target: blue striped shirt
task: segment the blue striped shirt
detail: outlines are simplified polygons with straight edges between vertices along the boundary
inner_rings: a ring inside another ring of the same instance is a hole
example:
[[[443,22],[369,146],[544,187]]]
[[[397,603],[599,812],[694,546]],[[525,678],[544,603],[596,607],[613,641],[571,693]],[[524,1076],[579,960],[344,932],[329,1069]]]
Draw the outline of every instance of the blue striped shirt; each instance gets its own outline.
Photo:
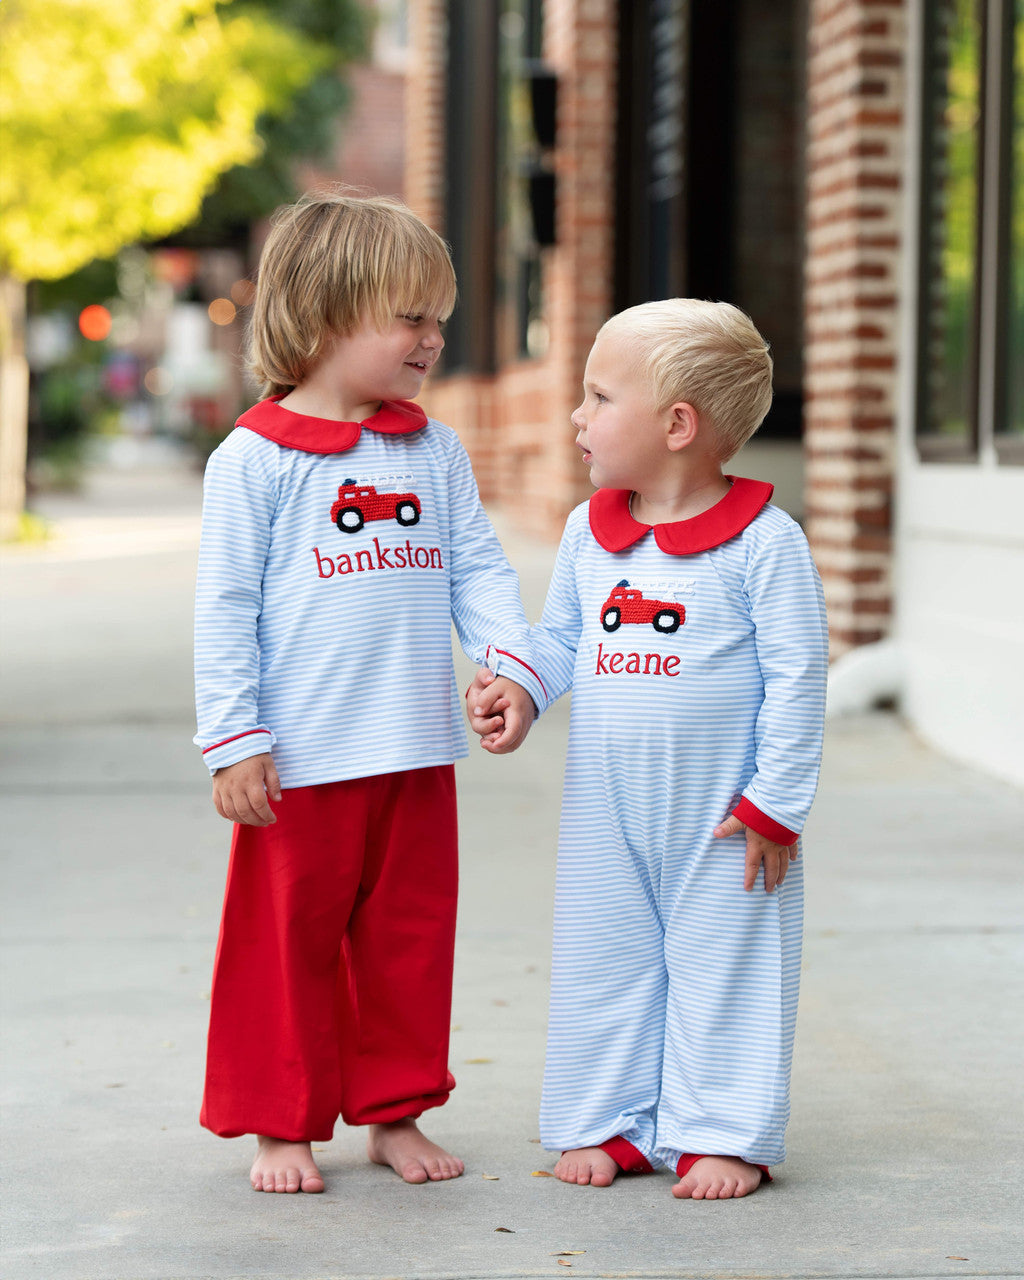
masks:
[[[197,743],[211,771],[271,749],[283,787],[296,787],[452,762],[468,752],[463,714],[452,662],[452,622],[468,657],[481,662],[491,642],[511,656],[506,661],[539,704],[544,694],[528,665],[528,632],[515,575],[482,508],[468,458],[453,430],[424,416],[417,406],[398,401],[364,424],[333,423],[292,413],[270,400],[252,409],[210,458],[206,473],[195,621]]]

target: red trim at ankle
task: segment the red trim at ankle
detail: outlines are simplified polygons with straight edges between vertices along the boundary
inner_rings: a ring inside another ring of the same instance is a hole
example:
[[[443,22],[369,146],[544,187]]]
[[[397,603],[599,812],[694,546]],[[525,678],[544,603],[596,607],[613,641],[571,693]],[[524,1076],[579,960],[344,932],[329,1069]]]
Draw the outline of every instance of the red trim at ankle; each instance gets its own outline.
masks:
[[[701,1153],[699,1154],[683,1154],[677,1164],[676,1171],[677,1176],[681,1178],[685,1177],[695,1163],[710,1153]],[[773,1182],[768,1166],[747,1161],[762,1172],[763,1181]]]
[[[644,1155],[630,1143],[620,1136],[616,1136],[596,1145],[612,1158],[622,1171],[629,1173],[654,1173],[653,1167]]]

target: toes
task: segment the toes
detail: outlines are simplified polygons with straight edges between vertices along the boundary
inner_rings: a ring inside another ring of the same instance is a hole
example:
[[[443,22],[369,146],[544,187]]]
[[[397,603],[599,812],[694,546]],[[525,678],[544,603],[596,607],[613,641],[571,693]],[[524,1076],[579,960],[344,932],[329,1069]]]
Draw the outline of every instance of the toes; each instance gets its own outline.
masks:
[[[427,1170],[418,1162],[411,1160],[402,1165],[401,1175],[405,1182],[415,1184],[421,1184],[429,1180],[429,1176]]]

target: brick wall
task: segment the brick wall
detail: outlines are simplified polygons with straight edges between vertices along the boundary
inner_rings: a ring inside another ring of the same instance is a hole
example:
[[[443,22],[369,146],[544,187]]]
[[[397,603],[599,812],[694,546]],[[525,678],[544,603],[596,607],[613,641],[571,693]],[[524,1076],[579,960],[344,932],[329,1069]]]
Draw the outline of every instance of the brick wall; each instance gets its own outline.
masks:
[[[887,634],[891,611],[892,508],[901,261],[902,184],[905,90],[906,0],[811,0],[808,67],[807,250],[805,274],[805,443],[808,533],[823,580],[830,614],[833,656]]]
[[[557,177],[557,244],[543,254],[545,309],[551,339],[547,356],[505,366],[493,377],[458,375],[434,378],[423,396],[424,407],[456,428],[469,450],[485,501],[498,503],[531,531],[557,537],[571,506],[593,491],[574,444],[569,415],[579,400],[584,361],[597,329],[611,311],[616,7],[614,0],[547,0],[544,56],[558,73],[557,141],[553,159]],[[406,200],[443,234],[445,29],[443,0],[411,0],[410,11],[411,61],[407,87]]]

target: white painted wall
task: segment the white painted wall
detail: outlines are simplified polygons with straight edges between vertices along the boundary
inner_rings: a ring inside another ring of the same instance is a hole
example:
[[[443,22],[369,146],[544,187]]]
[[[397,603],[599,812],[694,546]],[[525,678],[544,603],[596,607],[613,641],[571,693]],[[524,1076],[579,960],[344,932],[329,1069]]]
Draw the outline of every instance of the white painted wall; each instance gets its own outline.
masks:
[[[976,464],[956,465],[921,462],[914,444],[913,356],[915,348],[913,287],[904,290],[903,353],[897,447],[895,599],[895,636],[900,649],[904,684],[900,707],[922,738],[954,758],[1024,786],[1024,467],[999,466],[989,440]],[[908,149],[905,233],[907,284],[913,286],[913,259],[917,238],[919,17],[921,0],[913,0],[908,53]]]
[[[924,465],[911,458],[905,458],[900,468],[896,613],[905,682],[902,705],[905,715],[926,740],[953,757],[1024,785],[1024,468]]]

